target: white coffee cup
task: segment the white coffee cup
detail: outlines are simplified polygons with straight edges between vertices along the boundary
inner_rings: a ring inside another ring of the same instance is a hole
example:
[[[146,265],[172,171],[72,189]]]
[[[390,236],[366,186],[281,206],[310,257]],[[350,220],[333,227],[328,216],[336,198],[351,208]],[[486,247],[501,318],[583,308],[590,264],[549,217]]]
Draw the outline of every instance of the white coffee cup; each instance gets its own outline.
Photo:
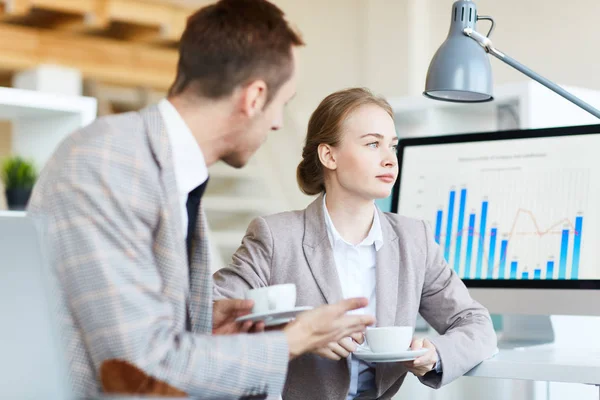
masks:
[[[408,350],[412,341],[413,333],[413,327],[409,326],[393,326],[391,327],[368,327],[366,331],[366,339],[368,346],[372,352],[377,353],[399,352]]]
[[[284,311],[294,309],[296,302],[296,284],[281,284],[266,287],[248,290],[246,293],[246,299],[254,300],[254,305],[252,311],[253,314],[258,313],[263,313],[275,311]]]

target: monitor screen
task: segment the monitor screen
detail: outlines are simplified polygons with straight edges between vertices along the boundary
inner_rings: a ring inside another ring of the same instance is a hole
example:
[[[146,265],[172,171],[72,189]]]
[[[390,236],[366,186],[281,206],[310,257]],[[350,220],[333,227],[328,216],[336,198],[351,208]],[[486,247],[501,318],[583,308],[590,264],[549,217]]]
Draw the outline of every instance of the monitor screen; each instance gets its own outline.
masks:
[[[593,126],[529,130],[407,139],[400,141],[398,152],[400,171],[393,194],[393,212],[427,221],[448,263],[468,285],[477,286],[600,288],[600,125]]]

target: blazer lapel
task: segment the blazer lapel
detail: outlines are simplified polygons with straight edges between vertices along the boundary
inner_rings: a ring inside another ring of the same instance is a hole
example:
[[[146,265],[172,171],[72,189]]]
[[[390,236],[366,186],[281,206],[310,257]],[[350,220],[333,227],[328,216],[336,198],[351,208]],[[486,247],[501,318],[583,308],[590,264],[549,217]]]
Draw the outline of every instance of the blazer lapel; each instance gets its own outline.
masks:
[[[190,272],[190,298],[189,305],[193,331],[201,333],[210,333],[212,330],[212,307],[206,307],[206,304],[212,304],[212,280],[208,239],[208,229],[206,217],[201,202],[199,206],[198,218],[192,242],[192,256]]]
[[[384,243],[377,253],[376,278],[376,318],[378,326],[389,326],[394,325],[397,311],[399,268],[404,268],[399,249],[398,236],[384,213],[377,208],[381,225]]]
[[[146,126],[147,135],[151,151],[160,170],[160,183],[166,206],[161,211],[161,220],[157,234],[155,247],[158,254],[159,270],[163,279],[164,288],[163,292],[174,301],[176,308],[185,303],[189,289],[188,280],[187,255],[184,237],[182,228],[178,193],[172,157],[172,153],[165,126],[157,106],[155,105],[142,110],[141,114]],[[182,315],[182,322],[186,315]]]
[[[185,248],[183,228],[179,222],[181,219],[178,194],[178,190],[175,175],[172,152],[166,129],[159,111],[158,107],[155,105],[142,110],[141,113],[146,123],[148,138],[152,152],[159,167],[161,172],[161,184],[163,188],[163,193],[166,198],[168,209],[164,210],[167,214],[172,229],[176,235],[181,236],[182,240],[177,242],[184,250],[183,257],[177,250],[177,255],[183,260],[185,254]]]
[[[323,195],[321,195],[305,210],[305,230],[303,242],[303,248],[305,256],[315,280],[327,302],[331,304],[343,299],[343,295],[334,257],[333,250],[329,239],[327,233],[325,221],[325,216],[323,212]]]

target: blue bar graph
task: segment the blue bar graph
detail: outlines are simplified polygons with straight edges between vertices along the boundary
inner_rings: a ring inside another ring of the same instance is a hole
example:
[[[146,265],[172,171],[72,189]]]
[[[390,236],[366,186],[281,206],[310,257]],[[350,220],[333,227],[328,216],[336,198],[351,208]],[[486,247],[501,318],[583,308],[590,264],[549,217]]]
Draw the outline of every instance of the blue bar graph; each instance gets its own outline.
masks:
[[[517,275],[518,263],[517,261],[512,261],[510,265],[510,279],[517,279]],[[498,278],[501,279],[503,278]]]
[[[465,265],[465,271],[464,275],[466,279],[470,278],[471,270],[471,265],[472,251],[474,231],[475,219],[475,214],[470,214],[469,219],[468,237],[467,246],[466,260]],[[481,275],[476,275],[474,279],[481,279]]]
[[[560,256],[557,249],[550,252],[545,260],[531,260],[526,258],[519,260],[523,264],[522,269],[526,269],[530,265],[538,265],[537,269],[532,269],[526,272],[518,272],[518,262],[510,260],[516,258],[514,252],[520,245],[520,236],[511,235],[512,231],[508,231],[509,226],[515,226],[516,221],[496,221],[497,215],[493,202],[490,206],[486,197],[481,203],[480,213],[474,210],[467,212],[468,200],[472,202],[473,192],[468,196],[469,188],[451,189],[448,193],[447,211],[444,206],[436,210],[435,221],[435,241],[443,248],[446,261],[464,279],[579,279],[581,258],[583,217],[581,212],[575,217],[574,228],[564,228],[559,231],[549,231],[546,233],[561,233]],[[522,233],[531,236],[537,234],[542,240],[544,235],[539,235],[541,228],[537,231]],[[509,240],[517,242],[509,250]],[[526,210],[531,216],[536,221],[533,211]],[[500,232],[506,239],[498,239]],[[467,233],[467,242],[465,247],[464,238]],[[573,243],[568,237],[573,234]],[[571,260],[570,250],[573,252]]]
[[[443,211],[438,209],[437,214],[436,220],[435,235],[435,240],[438,244],[439,245],[440,244],[441,228],[443,215]]]
[[[489,202],[485,201],[482,204],[480,225],[479,234],[478,253],[477,257],[476,274],[477,278],[482,276],[483,260],[485,237],[487,217],[488,203]],[[494,261],[493,260],[493,249],[491,245],[490,250],[490,260]],[[488,279],[491,278],[491,274],[488,272]],[[493,263],[488,263],[488,265],[493,265]],[[490,267],[489,266],[488,271]]]
[[[493,228],[491,229],[490,238],[490,242],[489,253],[488,264],[487,279],[492,279],[493,275],[493,269],[495,261],[494,259],[496,246],[497,228]]]
[[[566,272],[567,258],[568,250],[569,230],[565,228],[562,232],[561,247],[560,259],[559,272],[559,279],[566,279]]]
[[[458,274],[460,267],[460,260],[462,245],[462,240],[464,224],[464,216],[466,203],[467,191],[466,189],[461,189],[458,223],[457,232],[456,249],[455,253],[454,268]]]
[[[554,261],[549,261],[548,260],[547,265],[546,279],[553,279],[554,269]]]
[[[449,255],[450,257],[450,247],[452,236],[452,226],[454,210],[455,194],[454,190],[450,191],[449,202],[448,213],[446,233],[445,244],[445,253],[444,253],[446,261],[450,262]]]
[[[505,279],[505,273],[506,261],[507,249],[508,241],[506,240],[502,240],[501,242],[500,259],[500,266],[499,268],[498,279]]]
[[[578,279],[579,269],[580,254],[581,240],[581,234],[583,221],[583,217],[580,216],[576,217],[574,237],[573,263],[572,268],[571,279]]]

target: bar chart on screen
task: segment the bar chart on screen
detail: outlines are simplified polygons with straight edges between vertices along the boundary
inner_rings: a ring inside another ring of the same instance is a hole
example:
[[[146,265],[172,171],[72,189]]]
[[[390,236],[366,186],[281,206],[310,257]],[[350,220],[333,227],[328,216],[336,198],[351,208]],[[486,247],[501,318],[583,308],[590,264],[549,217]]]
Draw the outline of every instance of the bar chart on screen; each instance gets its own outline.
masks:
[[[598,139],[570,137],[540,140],[528,139],[508,141],[461,143],[408,147],[404,150],[398,204],[398,213],[427,222],[443,257],[451,268],[463,279],[494,280],[600,280],[600,211],[597,206],[600,202],[600,165],[592,149]]]
[[[488,213],[493,214],[494,205],[487,198],[481,201],[480,211],[473,210],[467,217],[465,212],[469,189],[464,188],[459,190],[453,189],[449,190],[449,201],[446,209],[441,208],[436,211],[435,226],[435,234],[436,242],[444,247],[444,257],[461,277],[475,279],[578,279],[580,263],[584,216],[580,210],[571,218],[567,217],[559,219],[548,227],[541,225],[533,211],[521,208],[517,209],[513,219],[488,224]],[[530,254],[533,250],[537,256],[524,259],[517,255],[518,249],[526,246]],[[458,212],[456,230],[452,226],[454,221],[453,212]],[[446,234],[442,236],[442,228],[445,223]],[[456,196],[460,196],[460,203],[455,203]],[[526,230],[517,230],[522,227]]]
[[[585,243],[585,216],[589,175],[587,170],[545,171],[522,172],[518,167],[507,170],[502,169],[478,171],[463,175],[459,185],[448,185],[446,176],[423,177],[422,198],[429,199],[422,204],[432,215],[428,219],[433,227],[436,241],[442,248],[446,260],[462,279],[582,279],[582,247]],[[430,196],[427,191],[436,193]]]

